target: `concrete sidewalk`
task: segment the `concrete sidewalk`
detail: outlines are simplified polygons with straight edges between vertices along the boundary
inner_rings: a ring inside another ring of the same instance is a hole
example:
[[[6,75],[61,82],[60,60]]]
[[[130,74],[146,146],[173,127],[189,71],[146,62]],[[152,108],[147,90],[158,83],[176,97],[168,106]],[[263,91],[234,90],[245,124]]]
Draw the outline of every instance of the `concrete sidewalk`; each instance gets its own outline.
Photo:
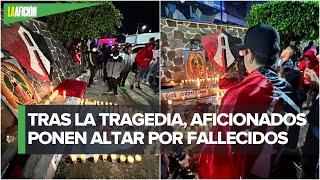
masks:
[[[102,77],[99,77],[97,82],[87,89],[85,94],[84,99],[88,99],[107,102],[106,101],[118,104],[119,105],[159,105],[159,95],[154,93],[154,89],[152,89],[149,84],[148,86],[146,83],[141,83],[141,90],[134,88],[132,91],[130,88],[130,83],[134,77],[134,73],[130,73],[126,81],[125,88],[127,89],[123,90],[119,90],[119,87],[118,90],[118,95],[114,96],[113,92],[111,93],[107,93],[108,87],[102,80]]]

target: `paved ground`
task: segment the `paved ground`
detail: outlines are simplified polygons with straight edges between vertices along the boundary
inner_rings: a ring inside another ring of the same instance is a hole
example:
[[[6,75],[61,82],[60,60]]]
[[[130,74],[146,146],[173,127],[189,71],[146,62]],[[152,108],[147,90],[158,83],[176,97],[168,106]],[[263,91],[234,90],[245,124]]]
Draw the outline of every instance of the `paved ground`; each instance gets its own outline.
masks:
[[[58,167],[54,178],[65,179],[65,178],[70,179],[159,179],[159,156],[153,155],[144,155],[141,162],[137,164],[120,164],[116,162],[114,163],[108,161],[104,162],[100,160],[96,163],[92,161],[87,160],[85,163],[81,163],[71,164],[68,158],[64,156]]]
[[[134,76],[134,74],[130,73],[127,79],[125,84],[126,90],[120,91],[119,90],[119,94],[116,98],[112,93],[106,93],[107,89],[107,85],[103,83],[102,78],[98,78],[98,83],[97,81],[95,85],[93,85],[89,88],[87,90],[84,97],[85,99],[89,99],[102,101],[106,101],[116,103],[120,105],[158,105],[159,103],[159,95],[154,93],[154,90],[148,85],[144,83],[141,83],[141,86],[142,90],[136,89],[135,87],[132,91],[129,87],[130,87],[130,83]]]
[[[87,160],[86,163],[78,163],[74,164],[70,163],[68,156],[64,156],[58,166],[55,176],[55,178],[81,179],[97,179],[104,178],[113,179],[111,178],[120,179],[159,179],[159,156],[153,155],[142,155],[142,161],[138,164],[123,164],[99,161],[97,163]],[[87,89],[84,98],[93,100],[116,103],[119,105],[159,105],[159,95],[155,94],[152,88],[148,85],[144,83],[141,84],[142,91],[136,88],[132,90],[129,88],[129,84],[134,76],[134,74],[130,73],[125,85],[127,90],[119,91],[119,96],[115,97],[112,93],[106,93],[107,89],[107,85],[103,83],[102,78],[98,78],[98,82],[94,85]]]

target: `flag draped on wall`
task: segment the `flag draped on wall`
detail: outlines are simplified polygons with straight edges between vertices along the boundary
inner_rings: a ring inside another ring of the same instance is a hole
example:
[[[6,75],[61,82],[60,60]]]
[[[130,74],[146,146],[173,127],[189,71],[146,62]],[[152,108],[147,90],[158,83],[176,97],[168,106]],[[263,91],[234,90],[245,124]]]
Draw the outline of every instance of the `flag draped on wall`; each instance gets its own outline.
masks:
[[[241,43],[242,42],[240,38],[234,37],[232,36],[222,29],[217,32],[217,33],[209,35],[203,35],[201,38],[202,44],[205,50],[205,52],[210,61],[221,71],[225,73],[227,72],[235,65],[236,59],[238,52],[238,48],[236,45]]]

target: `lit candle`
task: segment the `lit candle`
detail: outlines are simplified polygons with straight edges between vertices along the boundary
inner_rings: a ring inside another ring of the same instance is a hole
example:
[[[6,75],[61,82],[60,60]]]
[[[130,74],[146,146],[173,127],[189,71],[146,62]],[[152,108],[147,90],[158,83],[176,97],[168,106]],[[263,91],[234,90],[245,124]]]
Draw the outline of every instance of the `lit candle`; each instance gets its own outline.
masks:
[[[81,162],[85,163],[86,162],[86,158],[87,158],[86,154],[81,154],[80,156]]]
[[[63,90],[63,97],[66,98],[66,90]]]
[[[168,105],[172,105],[173,101],[172,103],[172,100],[168,100]]]
[[[183,88],[183,83],[180,83],[180,87]]]
[[[185,101],[185,96],[182,96],[182,100]]]
[[[57,97],[59,93],[57,89],[55,92],[54,90],[54,93],[49,96],[49,99],[51,103],[56,97]]]
[[[134,163],[134,158],[133,157],[129,155],[127,158],[127,162],[130,164]]]
[[[111,154],[111,158],[112,162],[116,162],[117,158],[117,154]]]
[[[135,154],[135,160],[136,162],[140,162],[142,159],[142,157],[141,156],[137,154],[136,156]]]
[[[102,156],[103,162],[106,162],[108,157],[108,154],[103,154]]]
[[[198,99],[200,99],[200,94],[198,94]]]
[[[184,80],[181,80],[181,83],[184,84]]]
[[[51,82],[50,84],[50,90],[53,95],[53,87]]]
[[[77,161],[77,157],[79,156],[75,155],[70,155],[71,161],[72,159],[73,164],[76,164]]]
[[[95,164],[97,162],[99,158],[99,154],[94,154],[93,157]]]
[[[200,81],[198,77],[197,80],[197,87],[200,88]]]
[[[174,81],[170,81],[171,84],[174,84]]]
[[[127,159],[125,155],[120,155],[120,163],[125,163],[126,159]]]
[[[47,105],[49,105],[50,104],[50,100],[46,100],[44,104]]]

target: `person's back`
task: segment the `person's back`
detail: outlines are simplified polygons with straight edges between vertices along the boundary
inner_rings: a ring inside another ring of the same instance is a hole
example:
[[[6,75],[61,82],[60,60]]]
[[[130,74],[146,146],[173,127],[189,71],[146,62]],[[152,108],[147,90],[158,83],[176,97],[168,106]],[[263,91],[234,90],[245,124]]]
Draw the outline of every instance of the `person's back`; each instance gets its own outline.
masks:
[[[219,114],[224,113],[232,113],[253,114],[258,113],[260,118],[263,113],[284,113],[288,112],[296,114],[300,109],[295,105],[294,100],[296,96],[290,84],[278,76],[278,74],[271,67],[276,61],[280,48],[280,38],[278,33],[272,26],[260,25],[251,28],[247,31],[244,42],[245,53],[244,58],[245,66],[249,74],[243,81],[234,87],[228,90],[222,99]],[[286,178],[296,178],[294,166],[291,161],[278,161],[279,167],[275,169],[273,165],[276,163],[275,159],[283,159],[279,152],[284,146],[277,144],[271,145],[266,143],[258,145],[246,144],[208,144],[204,145],[200,158],[198,169],[199,177],[208,179],[217,178],[232,178],[236,179],[243,178],[284,178],[283,174],[287,174]],[[218,139],[218,132],[221,132],[221,137],[227,137],[227,132],[231,131],[239,133],[240,132],[258,131],[264,134],[271,131],[276,132],[285,131],[284,126],[255,126],[252,124],[249,126],[223,126],[217,125],[210,130],[214,133],[213,141]],[[222,117],[221,122],[229,121],[227,117]]]
[[[286,92],[288,96],[293,98],[296,96],[291,85],[284,80],[280,78],[274,70],[266,66],[267,67],[262,67],[251,73],[240,83],[236,86],[228,90],[221,102],[221,105],[219,113],[235,113],[240,112],[244,114],[248,113],[252,114],[257,113],[266,113],[268,109],[273,109],[272,113],[280,113],[284,107],[281,100],[273,105],[272,102],[277,98],[275,92]],[[215,162],[217,176],[206,176],[203,178],[250,178],[253,173],[255,176],[260,177],[256,172],[250,172],[257,158],[262,155],[270,155],[270,159],[275,157],[271,155],[271,151],[267,152],[261,152],[264,147],[251,145],[211,145],[204,147],[201,158],[205,159],[208,158],[206,152],[210,152],[212,148],[221,149],[221,151],[216,152],[216,156],[210,160]],[[246,126],[240,127],[231,126],[229,130],[238,132],[245,131],[250,128]],[[255,131],[266,133],[268,128],[266,125],[261,127],[256,127]],[[214,135],[219,131],[225,131],[224,128],[219,126],[214,129]],[[230,150],[232,155],[222,154],[223,150]],[[268,130],[278,132],[284,129],[273,128]],[[201,164],[202,166],[212,166],[212,164],[205,165]],[[246,167],[239,168],[240,163],[241,165]],[[245,154],[251,154],[248,158]],[[275,149],[278,147],[273,147],[272,151]],[[221,121],[227,121],[227,118]],[[233,165],[235,166],[230,165],[230,160]],[[228,164],[223,163],[228,161]]]

